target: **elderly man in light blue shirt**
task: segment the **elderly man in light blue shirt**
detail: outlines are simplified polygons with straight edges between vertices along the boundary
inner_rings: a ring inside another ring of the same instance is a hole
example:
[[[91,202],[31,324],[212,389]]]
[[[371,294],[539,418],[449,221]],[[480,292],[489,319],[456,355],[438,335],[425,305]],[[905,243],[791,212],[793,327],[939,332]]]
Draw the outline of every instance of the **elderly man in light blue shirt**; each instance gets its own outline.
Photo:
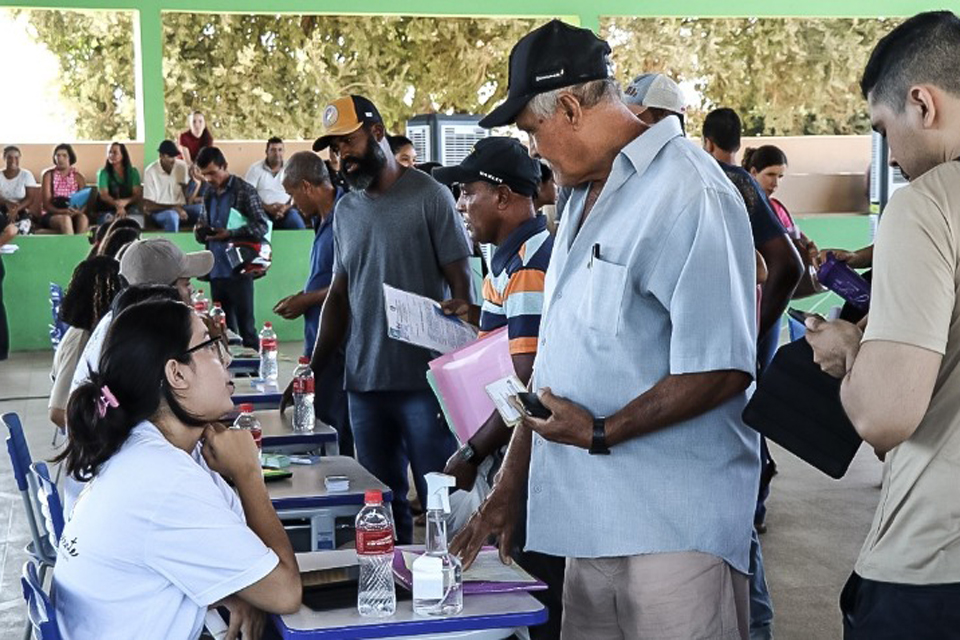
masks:
[[[755,258],[744,202],[711,158],[683,137],[677,118],[668,118],[648,129],[620,101],[618,88],[603,67],[610,49],[590,32],[554,21],[525,36],[511,54],[509,98],[481,124],[493,126],[514,122],[529,135],[532,153],[549,161],[561,186],[577,185],[566,207],[546,279],[545,304],[533,382],[551,418],[527,418],[514,434],[499,483],[452,547],[469,561],[488,534],[499,534],[503,556],[515,528],[515,503],[525,484],[528,490],[527,549],[567,557],[562,638],[746,638],[748,634],[747,577],[753,510],[759,473],[758,436],[740,422],[756,363]]]

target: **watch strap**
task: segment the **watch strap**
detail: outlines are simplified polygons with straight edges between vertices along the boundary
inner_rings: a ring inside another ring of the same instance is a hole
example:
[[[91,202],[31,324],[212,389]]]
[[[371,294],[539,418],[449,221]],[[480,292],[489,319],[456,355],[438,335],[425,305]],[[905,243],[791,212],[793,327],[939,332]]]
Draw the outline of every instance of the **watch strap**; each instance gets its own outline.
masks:
[[[609,455],[610,451],[606,443],[605,422],[605,417],[599,417],[593,419],[593,432],[591,445],[588,452],[592,455]]]

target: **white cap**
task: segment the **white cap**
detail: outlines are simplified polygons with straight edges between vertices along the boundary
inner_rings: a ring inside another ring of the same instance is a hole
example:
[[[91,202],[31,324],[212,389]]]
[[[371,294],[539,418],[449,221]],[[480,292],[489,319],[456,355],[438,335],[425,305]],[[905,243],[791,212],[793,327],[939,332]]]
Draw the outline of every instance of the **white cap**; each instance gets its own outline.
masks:
[[[446,474],[435,472],[431,472],[424,475],[428,487],[427,510],[441,510],[445,513],[450,513],[449,492],[449,488],[456,486],[456,481],[454,477]]]
[[[658,108],[678,114],[684,114],[686,107],[682,92],[678,84],[665,75],[659,74],[643,74],[635,78],[627,87],[624,92],[624,101],[628,104],[637,105],[649,108]]]

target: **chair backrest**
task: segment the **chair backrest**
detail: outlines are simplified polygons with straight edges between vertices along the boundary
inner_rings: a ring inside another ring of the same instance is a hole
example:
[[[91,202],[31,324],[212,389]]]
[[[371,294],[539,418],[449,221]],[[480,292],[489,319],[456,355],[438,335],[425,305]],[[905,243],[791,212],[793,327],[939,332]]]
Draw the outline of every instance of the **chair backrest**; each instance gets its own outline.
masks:
[[[46,464],[42,462],[37,462],[30,465],[31,474],[36,478],[38,487],[37,501],[40,506],[40,510],[43,516],[43,527],[38,528],[46,529],[41,532],[46,534],[53,549],[57,549],[64,527],[64,516],[62,504],[56,484],[52,481]]]
[[[43,589],[42,582],[39,577],[37,567],[33,560],[28,560],[24,565],[21,578],[21,584],[27,608],[28,620],[33,629],[35,637],[39,640],[60,640],[61,636],[57,625],[55,609],[49,597]]]
[[[6,440],[7,448],[11,461],[18,488],[21,492],[28,491],[28,481],[27,476],[32,459],[24,434],[21,422],[17,413],[5,413],[0,418],[9,434]]]
[[[60,343],[69,326],[60,319],[60,309],[64,293],[62,287],[52,281],[49,285],[52,320],[50,327],[50,335],[52,347],[55,351]]]

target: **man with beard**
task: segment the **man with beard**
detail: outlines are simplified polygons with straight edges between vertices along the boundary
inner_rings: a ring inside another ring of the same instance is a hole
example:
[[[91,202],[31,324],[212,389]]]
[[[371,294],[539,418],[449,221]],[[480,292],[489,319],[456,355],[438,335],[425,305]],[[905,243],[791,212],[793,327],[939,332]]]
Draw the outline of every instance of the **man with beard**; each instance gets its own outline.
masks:
[[[426,504],[425,472],[441,471],[457,444],[440,416],[440,409],[424,378],[431,355],[427,350],[387,337],[383,284],[439,300],[450,298],[470,300],[468,257],[472,251],[450,191],[425,174],[399,165],[390,150],[382,118],[372,102],[355,94],[334,101],[323,112],[323,133],[314,148],[328,148],[340,158],[342,172],[351,190],[337,204],[334,220],[334,273],[321,314],[318,336],[311,364],[314,372],[321,372],[346,338],[345,386],[358,461],[392,489],[394,518],[399,542],[408,544],[412,539],[412,520],[407,499],[407,463],[411,463],[421,504]]]

